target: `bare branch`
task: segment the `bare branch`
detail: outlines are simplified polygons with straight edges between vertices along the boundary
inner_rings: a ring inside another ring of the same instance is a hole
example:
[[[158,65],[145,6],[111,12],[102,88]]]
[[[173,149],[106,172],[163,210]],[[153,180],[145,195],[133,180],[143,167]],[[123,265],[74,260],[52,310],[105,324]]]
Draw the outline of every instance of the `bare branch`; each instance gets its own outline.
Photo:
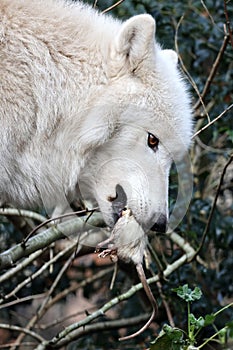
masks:
[[[72,260],[76,257],[73,253],[61,269],[58,274],[49,290],[38,311],[37,312],[28,323],[25,329],[29,329],[33,327],[39,319],[41,319],[49,308],[54,304],[62,297],[65,295],[61,293],[60,297],[55,297],[51,302],[51,296],[53,293],[57,285],[61,279],[64,273],[70,265]],[[84,281],[78,285],[78,289],[84,286],[88,283],[90,283],[106,274],[106,270],[102,271],[94,277],[92,277]],[[67,254],[67,252],[71,250],[71,251],[75,248],[76,242],[74,244],[74,242],[64,251],[60,252],[57,256],[61,257],[63,255]],[[24,334],[21,333],[17,339],[15,343],[19,344],[22,342],[24,338]],[[112,268],[107,270],[107,272],[108,272],[113,269]],[[15,347],[12,347],[11,350],[15,350]]]
[[[224,12],[226,20],[226,24],[228,31],[228,35],[229,33],[230,41],[233,48],[233,39],[232,30],[229,17],[227,7],[226,0],[224,0]]]
[[[201,0],[202,5],[207,13],[213,25],[216,26],[216,24],[213,17],[212,16],[203,0]]]
[[[35,324],[45,313],[47,309],[47,307],[46,307],[51,296],[60,280],[64,273],[67,269],[74,258],[74,257],[73,253],[65,263],[59,272],[53,283],[48,292],[46,297],[43,301],[38,311],[37,312],[28,323],[26,327],[24,328],[28,329],[32,328]],[[25,336],[25,332],[24,332],[20,334],[16,340],[16,343],[19,344],[22,342]],[[11,350],[16,350],[16,347],[12,346]]]
[[[70,287],[65,289],[56,295],[51,299],[50,300],[48,304],[47,309],[51,307],[55,304],[62,299],[64,299],[67,295],[76,291],[79,289],[83,288],[89,284],[90,284],[102,278],[113,271],[113,267],[108,267],[110,268],[102,269],[102,270],[87,278],[79,283],[75,283],[70,286]],[[64,317],[60,320],[56,320],[52,325],[48,325],[40,327],[41,328],[50,327],[53,325],[57,325],[58,323],[62,322],[66,319],[73,317],[73,316],[78,314],[80,313],[75,313],[75,314]]]
[[[46,295],[46,293],[42,293],[40,294],[39,294],[28,296],[21,298],[18,299],[4,304],[5,305],[0,305],[0,310],[4,308],[6,308],[17,304],[24,303],[24,302],[33,300],[40,299],[44,298]]]
[[[94,0],[93,5],[92,4],[93,8],[95,8],[97,7],[97,4],[98,0]]]
[[[27,258],[23,261],[18,264],[17,265],[17,266],[4,273],[1,277],[0,275],[0,283],[2,283],[7,280],[8,280],[18,273],[18,272],[22,270],[30,264],[41,255],[44,251],[45,250],[41,249],[32,254]]]
[[[60,252],[53,258],[46,263],[42,265],[40,269],[39,269],[34,273],[17,285],[11,292],[6,295],[5,295],[3,299],[0,299],[0,303],[2,303],[18,293],[20,289],[21,289],[36,278],[46,270],[52,264],[53,264],[63,256],[75,249],[77,243],[76,242],[72,242],[68,247]],[[36,255],[34,252],[33,256]]]
[[[211,70],[204,87],[202,92],[200,96],[199,95],[199,99],[197,102],[194,107],[194,110],[197,110],[200,105],[201,104],[202,104],[205,97],[216,74],[220,63],[226,49],[227,45],[229,41],[229,35],[225,35],[223,41],[223,42],[216,58],[212,66]]]
[[[19,216],[25,218],[29,218],[42,223],[46,221],[48,219],[42,215],[32,211],[20,209],[10,208],[0,208],[0,215],[7,216]]]
[[[124,2],[124,0],[120,0],[118,1],[114,4],[106,9],[102,11],[102,14],[106,13],[112,10],[118,6],[123,2]]]
[[[38,250],[48,247],[52,243],[59,239],[67,237],[71,237],[75,232],[81,232],[92,226],[87,226],[80,218],[76,218],[76,219],[64,222],[54,226],[40,233],[33,237],[28,240],[26,246],[19,244],[15,246],[0,254],[0,270],[5,268],[14,266],[15,263],[22,258],[28,256]],[[96,213],[89,219],[88,225],[92,225],[95,227],[99,225],[103,222],[101,215]],[[93,240],[93,247],[95,243]]]
[[[226,108],[223,112],[214,119],[211,121],[206,125],[196,132],[192,137],[193,138],[194,138],[207,128],[214,123],[219,119],[225,115],[233,106],[233,104],[232,104]]]
[[[24,347],[23,349],[28,349],[29,347],[29,349],[36,346],[35,342],[31,342],[27,341],[24,342],[20,345]],[[19,345],[14,342],[9,342],[11,343],[5,343],[7,344],[0,345],[0,349],[4,349],[5,350],[12,347],[12,346],[16,346]]]
[[[141,315],[125,319],[115,320],[104,321],[85,326],[85,328],[75,330],[75,331],[70,334],[53,347],[54,348],[60,348],[67,345],[72,341],[76,340],[84,336],[89,334],[93,334],[94,332],[110,330],[115,329],[119,329],[124,327],[133,326],[139,324],[144,323],[150,315],[149,313],[146,313]],[[37,350],[42,350],[47,349],[45,348],[42,342],[36,349]]]
[[[175,48],[178,55],[179,59],[182,69],[186,75],[188,79],[193,87],[201,103],[205,113],[208,119],[209,122],[210,120],[210,118],[208,112],[206,108],[200,92],[194,80],[188,71],[185,65],[179,52],[178,39],[178,34],[179,28],[184,18],[184,14],[180,19],[175,27]]]
[[[191,261],[198,255],[202,248],[204,244],[207,234],[209,230],[210,226],[213,216],[214,211],[216,207],[218,197],[219,197],[220,192],[224,177],[228,167],[233,160],[233,154],[232,154],[227,162],[224,167],[221,175],[219,183],[214,200],[208,219],[204,232],[202,236],[201,242],[195,254],[191,259],[190,261]]]
[[[17,331],[26,334],[24,335],[29,335],[35,339],[40,342],[44,342],[44,338],[39,335],[36,333],[25,328],[24,328],[17,326],[6,324],[4,324],[0,323],[0,328],[5,329]]]
[[[122,294],[108,302],[101,308],[89,315],[84,319],[67,327],[51,340],[50,341],[46,341],[39,345],[36,350],[42,350],[50,347],[53,348],[60,348],[62,344],[72,337],[73,332],[76,332],[79,328],[84,327],[97,318],[103,315],[110,309],[114,306],[123,301],[128,299],[138,291],[143,288],[141,283],[133,286],[126,292]],[[181,257],[171,264],[169,264],[163,272],[163,276],[167,277],[177,269],[185,263],[191,260],[196,254],[195,250],[186,242],[183,244],[184,240],[177,234],[172,233],[168,235],[172,238],[171,239],[175,236],[177,241],[179,236],[182,243],[182,248],[186,252]],[[159,281],[159,276],[157,275],[147,279],[148,284],[154,283]]]
[[[86,213],[91,213],[95,212],[98,208],[94,208],[90,210],[87,209],[74,212],[73,211],[68,213],[51,218],[46,220],[32,230],[25,239],[24,238],[23,244],[27,244],[26,243],[31,236],[35,234],[36,230],[37,231],[44,226],[45,226],[48,224],[54,223],[57,220],[63,219],[71,216],[84,215],[88,214]]]
[[[159,280],[156,284],[159,292],[159,294],[162,300],[162,302],[166,311],[169,323],[171,327],[175,327],[175,324],[173,319],[171,310],[164,294],[162,290],[162,285],[160,281]]]

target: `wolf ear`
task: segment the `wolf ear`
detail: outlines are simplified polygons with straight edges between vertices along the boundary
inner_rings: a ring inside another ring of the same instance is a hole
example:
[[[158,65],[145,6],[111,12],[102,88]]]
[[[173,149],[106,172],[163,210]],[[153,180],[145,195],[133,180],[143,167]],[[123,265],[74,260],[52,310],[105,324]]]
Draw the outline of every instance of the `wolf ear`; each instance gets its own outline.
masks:
[[[145,14],[141,15],[138,15],[131,18],[122,24],[122,27],[118,36],[115,43],[116,45],[115,47],[118,55],[120,55],[124,60],[124,65],[127,61],[131,71],[135,71],[144,61],[153,61],[154,55],[154,46],[155,26],[155,22],[152,16]]]

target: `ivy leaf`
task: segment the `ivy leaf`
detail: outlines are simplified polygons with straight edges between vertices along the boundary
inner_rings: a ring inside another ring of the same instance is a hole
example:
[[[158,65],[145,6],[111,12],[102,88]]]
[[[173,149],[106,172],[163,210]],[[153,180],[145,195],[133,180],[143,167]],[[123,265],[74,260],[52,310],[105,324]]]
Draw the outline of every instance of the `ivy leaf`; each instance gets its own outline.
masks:
[[[191,312],[188,317],[189,317],[190,324],[194,326],[194,328],[198,329],[204,327],[205,323],[205,321],[203,317],[201,316],[197,319]]]
[[[172,349],[172,341],[167,334],[163,334],[163,335],[157,337],[153,344],[151,342],[151,345],[150,350],[163,350]],[[179,350],[179,349],[180,348],[176,349]]]
[[[225,344],[226,343],[227,331],[228,331],[227,327],[225,327],[221,329],[218,333],[218,339],[221,344]]]
[[[188,287],[188,284],[184,284],[186,285],[180,286],[177,288],[173,289],[182,300],[183,298],[186,302],[190,302],[201,299],[202,294],[201,290],[199,287],[195,287],[194,290]]]
[[[197,321],[196,317],[191,313],[189,315],[189,320],[191,324],[195,324]]]
[[[181,350],[182,348],[182,344],[184,343],[183,338],[183,331],[177,328],[173,328],[167,325],[164,325],[164,326],[158,337],[154,340],[151,344],[150,350]]]
[[[226,325],[229,331],[228,333],[230,338],[233,338],[233,321],[231,321],[226,324]]]
[[[215,315],[213,314],[207,314],[205,317],[204,322],[204,326],[207,326],[213,324],[213,323],[215,319]]]

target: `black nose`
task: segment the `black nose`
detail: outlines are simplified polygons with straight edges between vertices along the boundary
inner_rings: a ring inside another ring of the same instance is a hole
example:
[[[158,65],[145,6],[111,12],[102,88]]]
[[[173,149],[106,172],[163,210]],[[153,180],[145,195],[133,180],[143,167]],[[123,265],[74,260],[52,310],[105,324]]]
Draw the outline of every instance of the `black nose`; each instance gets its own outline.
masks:
[[[151,230],[157,232],[161,233],[165,233],[167,228],[167,219],[165,215],[164,214],[160,214],[158,219],[151,228]]]
[[[125,192],[122,186],[118,184],[116,186],[116,198],[112,201],[113,219],[115,223],[119,218],[121,214],[122,210],[126,205],[127,201],[127,197]]]

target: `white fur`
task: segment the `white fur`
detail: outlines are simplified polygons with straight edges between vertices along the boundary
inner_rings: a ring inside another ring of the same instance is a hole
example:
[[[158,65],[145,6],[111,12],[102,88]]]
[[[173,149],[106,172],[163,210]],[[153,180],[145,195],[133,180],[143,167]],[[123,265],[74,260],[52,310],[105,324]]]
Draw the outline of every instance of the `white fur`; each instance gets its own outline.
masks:
[[[178,56],[169,50],[162,50],[154,39],[155,23],[152,17],[146,14],[134,17],[123,23],[105,15],[101,15],[91,8],[81,3],[73,3],[60,0],[1,0],[0,5],[0,187],[0,200],[22,206],[40,205],[42,201],[47,209],[58,205],[62,208],[76,196],[75,188],[78,181],[82,184],[83,191],[96,199],[108,225],[113,225],[112,204],[108,199],[116,194],[116,185],[121,184],[127,196],[127,203],[140,224],[146,225],[156,220],[155,214],[162,213],[167,216],[168,176],[171,160],[181,156],[189,148],[191,132],[191,113],[189,97],[176,65]],[[159,149],[155,152],[147,146],[147,132],[151,132],[160,139]]]

